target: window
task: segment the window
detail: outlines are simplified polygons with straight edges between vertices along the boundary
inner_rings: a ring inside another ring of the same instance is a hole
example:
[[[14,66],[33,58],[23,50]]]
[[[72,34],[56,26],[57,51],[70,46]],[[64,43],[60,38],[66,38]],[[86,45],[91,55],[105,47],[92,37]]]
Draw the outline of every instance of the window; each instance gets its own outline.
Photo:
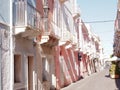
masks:
[[[33,83],[35,83],[34,79],[35,80],[34,74],[35,76],[34,71],[35,73],[34,68],[34,61],[33,56],[28,56],[28,90],[34,90],[35,87]]]

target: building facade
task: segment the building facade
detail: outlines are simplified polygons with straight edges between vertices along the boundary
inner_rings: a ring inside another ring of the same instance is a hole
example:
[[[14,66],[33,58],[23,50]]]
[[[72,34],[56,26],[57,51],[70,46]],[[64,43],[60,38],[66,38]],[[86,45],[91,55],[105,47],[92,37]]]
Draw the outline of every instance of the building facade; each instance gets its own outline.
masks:
[[[120,18],[119,20],[120,16],[120,1],[118,0],[117,14],[116,16],[115,23],[114,37],[113,51],[115,56],[120,57],[120,48],[119,50],[120,47],[120,43],[119,45],[120,41],[119,37],[120,35]]]
[[[99,38],[91,32],[90,28],[82,21],[80,14],[81,14],[77,5],[77,0],[6,0],[0,2],[1,6],[0,15],[0,40],[1,46],[0,50],[1,52],[0,56],[1,60],[0,67],[0,86],[1,90],[59,90],[61,88],[79,80],[81,77],[85,77],[99,70],[98,69],[99,60],[95,60],[99,58],[101,53],[102,55],[102,50]]]
[[[42,59],[40,50],[40,46],[37,44],[36,43],[36,37],[42,34],[44,30],[42,22],[43,22],[42,16],[43,8],[42,9],[43,5],[42,0],[34,0],[14,0],[13,3],[13,37],[13,46],[14,44],[13,53],[13,76],[14,74],[13,81],[13,90],[19,90],[17,89],[28,90],[39,90],[43,88],[42,83],[42,74],[41,76],[42,70]],[[38,7],[38,3],[40,4],[41,7]]]
[[[11,55],[11,48],[12,50],[11,45],[11,37],[12,39],[11,32],[11,21],[10,17],[11,15],[11,11],[10,7],[11,7],[10,1],[12,0],[6,0],[2,1],[2,0],[0,2],[1,7],[0,14],[0,46],[1,44],[0,49],[0,61],[1,59],[0,64],[0,89],[3,90],[8,90],[11,86],[11,79],[12,81],[10,74],[11,76],[11,61],[10,61],[12,53]]]

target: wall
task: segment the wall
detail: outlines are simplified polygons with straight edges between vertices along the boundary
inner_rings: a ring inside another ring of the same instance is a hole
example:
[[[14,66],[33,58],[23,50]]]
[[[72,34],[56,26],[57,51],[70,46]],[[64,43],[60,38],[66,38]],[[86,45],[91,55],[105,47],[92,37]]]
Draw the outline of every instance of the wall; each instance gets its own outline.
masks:
[[[50,47],[43,44],[41,48],[43,53],[42,56],[43,60],[41,61],[44,62],[42,67],[43,67],[44,76],[45,80],[44,78],[43,83],[46,82],[48,83],[47,86],[48,87],[52,89],[53,90],[54,90],[56,86],[56,82],[55,69],[55,59],[54,54],[55,56],[54,51],[54,47]]]
[[[37,90],[35,89],[39,90],[42,89],[42,62],[40,46],[34,45],[33,46],[33,41],[31,40],[27,40],[29,39],[22,38],[18,36],[16,37],[15,38],[15,47],[14,54],[16,54],[21,55],[22,59],[22,76],[21,78],[23,85],[17,87],[24,88],[22,87],[27,88],[28,88],[28,56],[33,57],[33,77],[34,75],[33,80],[33,87],[34,89],[32,90]],[[17,88],[16,86],[15,88]]]
[[[10,89],[11,85],[11,81],[10,83],[11,78],[10,73],[11,73],[10,70],[11,72],[10,67],[11,67],[10,64],[11,60],[10,59],[10,54],[11,56],[10,51],[10,28],[9,23],[10,25],[10,0],[0,0],[0,9],[1,7],[0,12],[0,61],[1,59],[0,64],[0,90],[6,90]]]
[[[0,25],[0,89],[4,90],[8,90],[9,87],[10,89],[10,77],[11,79],[10,72],[10,42],[9,27],[8,26],[1,24]]]

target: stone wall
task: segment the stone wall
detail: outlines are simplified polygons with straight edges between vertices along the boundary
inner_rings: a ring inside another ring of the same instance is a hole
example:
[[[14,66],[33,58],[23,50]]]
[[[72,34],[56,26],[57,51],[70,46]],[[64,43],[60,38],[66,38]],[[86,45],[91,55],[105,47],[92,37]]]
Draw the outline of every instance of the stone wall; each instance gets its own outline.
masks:
[[[9,27],[8,26],[1,24],[0,25],[0,89],[5,90],[9,90],[10,86],[10,77],[11,79],[10,74],[10,42]]]

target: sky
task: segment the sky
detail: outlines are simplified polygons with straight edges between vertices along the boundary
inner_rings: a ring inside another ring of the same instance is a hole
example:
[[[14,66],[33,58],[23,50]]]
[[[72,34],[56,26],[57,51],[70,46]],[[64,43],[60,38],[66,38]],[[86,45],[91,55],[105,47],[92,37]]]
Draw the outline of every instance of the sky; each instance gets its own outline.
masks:
[[[113,47],[114,31],[114,21],[116,17],[117,11],[117,0],[77,0],[78,5],[80,8],[81,17],[84,22],[92,22],[87,24],[90,24],[91,28],[91,31],[99,36],[101,41],[102,46],[104,49],[105,56],[109,57],[113,52]],[[103,21],[99,23],[92,23],[95,21]],[[109,21],[110,22],[105,22],[105,21]]]

